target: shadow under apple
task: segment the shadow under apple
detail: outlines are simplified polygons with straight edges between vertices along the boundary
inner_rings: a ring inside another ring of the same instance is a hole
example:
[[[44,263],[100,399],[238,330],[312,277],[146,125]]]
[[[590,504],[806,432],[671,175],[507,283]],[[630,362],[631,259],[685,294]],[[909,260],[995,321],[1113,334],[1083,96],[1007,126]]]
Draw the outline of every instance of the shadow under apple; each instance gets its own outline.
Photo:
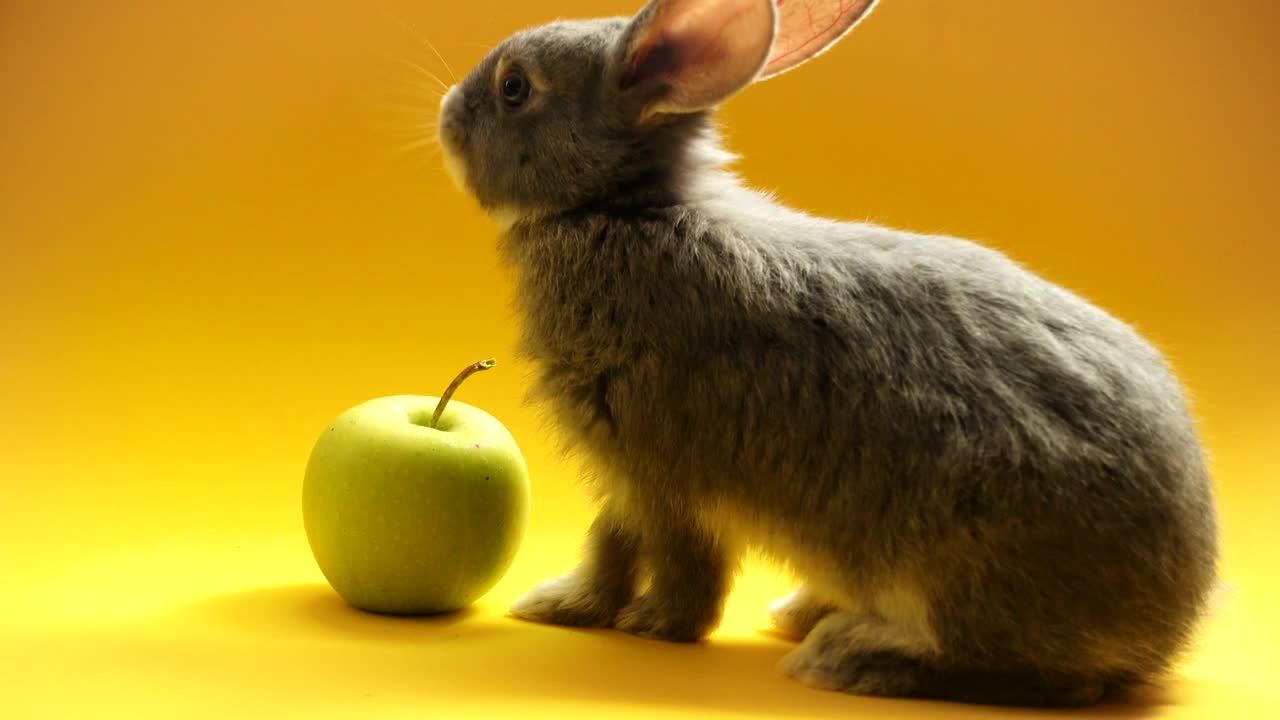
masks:
[[[260,588],[205,597],[176,609],[178,616],[231,631],[255,635],[314,637],[368,645],[389,644],[410,645],[450,639],[479,638],[501,632],[502,628],[492,623],[476,622],[483,612],[480,606],[474,605],[456,611],[426,616],[402,616],[373,613],[351,606],[324,583],[311,583]]]

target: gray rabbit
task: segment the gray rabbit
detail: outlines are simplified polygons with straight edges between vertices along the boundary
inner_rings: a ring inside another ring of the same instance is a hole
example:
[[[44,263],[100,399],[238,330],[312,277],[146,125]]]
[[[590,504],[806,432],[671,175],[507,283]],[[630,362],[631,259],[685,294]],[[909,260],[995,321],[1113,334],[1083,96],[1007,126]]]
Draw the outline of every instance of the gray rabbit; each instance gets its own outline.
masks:
[[[965,240],[808,216],[744,186],[726,167],[712,116],[715,107],[751,83],[776,76],[830,48],[876,4],[870,0],[652,0],[632,18],[562,20],[516,33],[497,46],[441,102],[439,135],[451,175],[499,224],[501,252],[517,273],[523,350],[538,369],[533,391],[592,470],[588,483],[600,504],[580,565],[533,590],[510,609],[519,618],[561,625],[607,627],[667,641],[698,641],[718,626],[741,552],[754,547],[796,574],[803,586],[770,608],[777,629],[802,642],[781,661],[786,674],[810,686],[861,694],[1023,705],[1088,705],[1114,691],[1159,679],[1186,651],[1216,583],[1218,540],[1211,482],[1183,392],[1159,352],[1122,322],[992,250]]]

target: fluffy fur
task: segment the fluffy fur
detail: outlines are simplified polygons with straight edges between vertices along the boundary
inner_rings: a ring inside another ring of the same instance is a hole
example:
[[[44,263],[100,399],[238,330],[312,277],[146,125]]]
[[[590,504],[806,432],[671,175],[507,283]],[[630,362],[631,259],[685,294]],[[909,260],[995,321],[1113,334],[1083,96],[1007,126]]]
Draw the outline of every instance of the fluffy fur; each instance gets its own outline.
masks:
[[[608,627],[671,641],[697,641],[716,628],[740,552],[754,546],[795,571],[805,585],[771,609],[778,627],[803,642],[782,663],[786,673],[811,686],[849,692],[1013,704],[1086,705],[1109,689],[1156,678],[1186,649],[1215,580],[1217,535],[1210,479],[1182,389],[1159,352],[1123,322],[992,250],[962,239],[817,218],[784,207],[727,173],[709,109],[645,119],[644,109],[663,89],[620,83],[643,10],[636,18],[561,21],[517,33],[501,44],[450,93],[441,110],[441,139],[463,186],[503,223],[501,251],[517,272],[524,351],[539,368],[535,391],[594,469],[600,508],[578,568],[535,589],[511,609],[518,617],[555,624]],[[512,110],[499,97],[500,76],[516,66],[536,87],[527,104]]]

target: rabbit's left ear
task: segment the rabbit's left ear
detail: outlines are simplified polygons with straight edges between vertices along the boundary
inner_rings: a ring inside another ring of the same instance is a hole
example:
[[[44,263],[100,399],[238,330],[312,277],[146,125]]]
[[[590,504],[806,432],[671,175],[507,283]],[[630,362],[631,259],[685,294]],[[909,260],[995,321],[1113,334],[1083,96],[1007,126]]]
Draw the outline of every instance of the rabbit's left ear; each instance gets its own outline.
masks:
[[[647,112],[686,113],[711,108],[754,80],[764,66],[774,42],[776,23],[775,0],[651,0],[631,21],[620,42],[618,83],[623,92],[638,95]]]
[[[777,34],[766,63],[756,79],[763,80],[790,70],[829,49],[873,9],[879,0],[776,0],[778,20]]]

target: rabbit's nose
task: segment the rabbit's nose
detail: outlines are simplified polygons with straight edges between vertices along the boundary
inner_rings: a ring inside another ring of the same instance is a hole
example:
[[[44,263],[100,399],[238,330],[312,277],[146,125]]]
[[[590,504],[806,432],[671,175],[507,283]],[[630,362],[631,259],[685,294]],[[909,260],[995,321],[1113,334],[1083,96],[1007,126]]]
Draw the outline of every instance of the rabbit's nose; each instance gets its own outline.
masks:
[[[456,102],[452,99],[458,96],[459,90],[459,86],[456,84],[449,86],[445,94],[441,97],[440,106],[442,112],[446,111],[451,102]]]
[[[460,85],[455,84],[450,86],[440,101],[439,120],[442,128],[448,125],[459,126],[463,125],[468,118],[468,110],[464,91]]]

